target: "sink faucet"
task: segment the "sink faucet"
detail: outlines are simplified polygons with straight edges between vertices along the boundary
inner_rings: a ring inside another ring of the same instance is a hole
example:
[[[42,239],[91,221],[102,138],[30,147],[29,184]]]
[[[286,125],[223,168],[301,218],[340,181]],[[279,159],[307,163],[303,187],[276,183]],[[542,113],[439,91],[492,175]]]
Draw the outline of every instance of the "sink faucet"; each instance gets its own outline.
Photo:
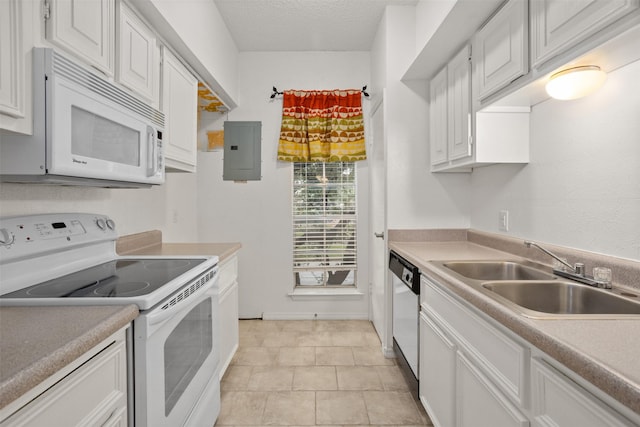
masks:
[[[546,254],[550,256],[558,261],[563,264],[570,269],[575,273],[578,273],[578,268],[584,269],[584,264],[579,263],[573,266],[563,259],[541,246],[534,242],[525,240],[524,243],[527,248],[529,248],[533,246],[537,248]]]
[[[557,269],[553,269],[554,274],[580,282],[591,286],[610,289],[611,287],[611,283],[607,283],[595,280],[593,277],[586,275],[584,263],[576,262],[573,266],[563,259],[536,243],[534,242],[525,240],[524,243],[527,248],[535,247],[558,261],[570,269],[571,271],[569,272]]]

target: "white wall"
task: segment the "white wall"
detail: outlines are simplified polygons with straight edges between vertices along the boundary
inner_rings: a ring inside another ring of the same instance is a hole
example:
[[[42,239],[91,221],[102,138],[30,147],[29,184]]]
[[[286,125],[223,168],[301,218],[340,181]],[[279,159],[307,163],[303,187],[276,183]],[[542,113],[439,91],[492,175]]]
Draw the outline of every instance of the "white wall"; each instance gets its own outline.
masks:
[[[196,177],[192,174],[167,173],[166,184],[146,189],[109,189],[82,187],[51,186],[36,184],[0,184],[0,216],[9,216],[46,213],[69,212],[84,212],[109,215],[116,223],[119,236],[156,229],[162,230],[164,240],[171,242],[192,242],[197,239],[196,218]]]
[[[428,122],[428,89],[425,81],[405,82],[400,81],[409,64],[415,57],[415,8],[404,6],[392,6],[387,8],[373,45],[372,58],[383,58],[387,60],[373,62],[372,75],[383,81],[387,91],[387,112],[385,130],[387,134],[387,143],[388,229],[437,228],[465,228],[469,226],[470,194],[470,177],[466,174],[432,174],[429,169]],[[384,66],[385,70],[379,70],[380,64]]]
[[[323,300],[305,301],[293,301],[287,294],[293,290],[292,257],[291,164],[277,161],[276,157],[282,110],[282,97],[270,101],[271,87],[276,86],[279,90],[292,89],[314,89],[359,88],[370,81],[369,67],[370,55],[363,52],[304,52],[249,52],[239,54],[239,76],[238,108],[228,114],[228,120],[262,121],[262,180],[242,184],[222,180],[222,152],[200,152],[198,159],[198,188],[199,196],[198,225],[200,241],[237,241],[243,244],[239,257],[240,313],[241,318],[261,317],[304,318],[317,313],[319,317],[350,318],[368,318],[368,283],[366,237],[368,223],[366,192],[368,188],[367,161],[358,163],[359,213],[359,245],[363,249],[359,254],[358,288],[365,294],[362,298],[334,301]],[[210,117],[202,116],[201,127],[212,129],[222,129],[223,116],[212,123]],[[363,100],[366,116],[369,101]]]
[[[531,115],[531,162],[525,166],[493,166],[476,169],[472,175],[473,205],[471,213],[471,227],[498,233],[498,210],[509,209],[511,235],[632,259],[640,260],[640,79],[640,60],[609,74],[607,84],[597,92],[582,99],[571,101],[548,100],[533,107]]]
[[[416,48],[414,54],[418,54],[424,47],[428,41],[434,34],[438,27],[453,8],[458,0],[440,0],[436,1],[430,0],[419,0],[415,8],[416,32],[415,30]]]

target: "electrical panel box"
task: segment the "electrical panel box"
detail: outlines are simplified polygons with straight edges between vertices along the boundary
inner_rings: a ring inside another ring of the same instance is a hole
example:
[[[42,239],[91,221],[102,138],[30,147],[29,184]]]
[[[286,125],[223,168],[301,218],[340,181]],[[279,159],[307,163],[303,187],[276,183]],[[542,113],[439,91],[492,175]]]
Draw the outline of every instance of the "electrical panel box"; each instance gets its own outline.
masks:
[[[223,180],[244,181],[261,179],[261,121],[224,121],[224,148],[223,171]]]

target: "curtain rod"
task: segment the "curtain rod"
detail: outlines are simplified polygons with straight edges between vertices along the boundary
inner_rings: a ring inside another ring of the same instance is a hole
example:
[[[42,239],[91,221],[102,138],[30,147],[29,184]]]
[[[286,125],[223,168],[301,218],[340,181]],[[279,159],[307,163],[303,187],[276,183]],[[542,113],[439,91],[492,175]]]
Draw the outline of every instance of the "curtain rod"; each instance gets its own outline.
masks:
[[[274,99],[277,95],[281,95],[285,92],[278,91],[276,87],[274,85],[272,88],[273,93],[271,94],[270,99]],[[366,92],[367,86],[368,85],[366,85],[362,87],[361,91],[364,96],[368,98],[369,96],[370,95]]]

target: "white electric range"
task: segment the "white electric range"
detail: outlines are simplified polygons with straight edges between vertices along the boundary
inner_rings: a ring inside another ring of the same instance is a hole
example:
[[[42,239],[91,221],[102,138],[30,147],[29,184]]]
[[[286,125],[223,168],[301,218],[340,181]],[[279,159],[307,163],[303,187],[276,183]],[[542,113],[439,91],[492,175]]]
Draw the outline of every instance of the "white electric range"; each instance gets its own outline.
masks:
[[[133,380],[129,392],[130,424],[137,427],[176,426],[213,426],[220,410],[219,384],[218,313],[218,257],[137,257],[119,256],[114,249],[117,235],[115,222],[103,214],[67,213],[0,218],[0,306],[91,305],[112,305],[137,304],[141,314],[134,320],[128,346],[133,362]]]

